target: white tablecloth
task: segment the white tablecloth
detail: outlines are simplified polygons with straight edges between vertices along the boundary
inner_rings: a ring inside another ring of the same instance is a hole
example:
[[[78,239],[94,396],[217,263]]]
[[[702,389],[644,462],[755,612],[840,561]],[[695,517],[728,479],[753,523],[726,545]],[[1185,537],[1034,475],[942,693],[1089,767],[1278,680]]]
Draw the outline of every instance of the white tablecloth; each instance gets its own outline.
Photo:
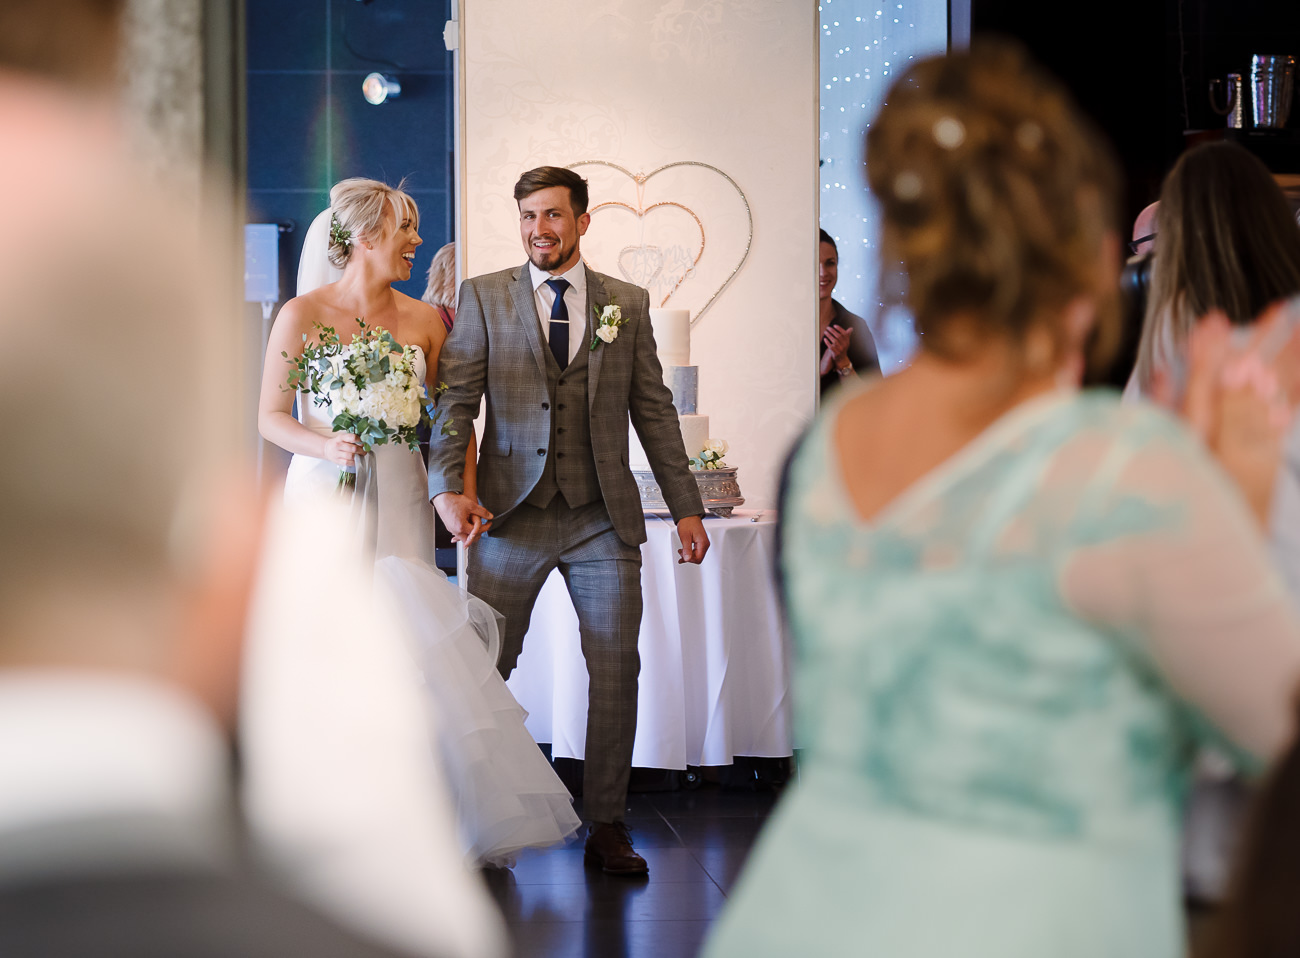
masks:
[[[647,518],[648,541],[642,546],[644,610],[640,638],[641,667],[633,764],[639,767],[682,769],[690,765],[728,765],[737,756],[781,757],[791,755],[788,659],[772,572],[776,525],[772,518],[739,513],[728,519],[708,518],[704,523],[712,545],[702,565],[678,564],[676,526],[667,519]],[[584,757],[588,679],[580,647],[576,615],[558,570],[547,581],[537,601],[518,665],[507,684],[529,714],[527,727],[538,742],[550,742],[553,757]]]

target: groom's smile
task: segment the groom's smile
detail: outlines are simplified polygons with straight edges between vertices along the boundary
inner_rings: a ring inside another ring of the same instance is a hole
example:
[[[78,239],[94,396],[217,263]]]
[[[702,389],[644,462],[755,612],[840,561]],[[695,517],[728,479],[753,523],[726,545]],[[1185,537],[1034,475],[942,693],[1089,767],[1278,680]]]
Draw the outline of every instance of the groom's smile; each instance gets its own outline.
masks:
[[[568,270],[579,258],[579,238],[586,233],[590,218],[587,213],[575,217],[568,188],[563,186],[554,186],[539,190],[519,200],[521,237],[530,261],[538,268],[558,275]]]

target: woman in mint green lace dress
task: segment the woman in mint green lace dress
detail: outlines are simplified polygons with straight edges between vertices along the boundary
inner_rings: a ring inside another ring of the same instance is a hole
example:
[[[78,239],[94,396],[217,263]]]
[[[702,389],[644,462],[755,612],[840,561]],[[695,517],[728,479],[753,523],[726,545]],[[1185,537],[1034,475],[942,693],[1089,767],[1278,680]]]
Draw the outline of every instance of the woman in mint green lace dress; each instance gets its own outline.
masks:
[[[1113,197],[1110,165],[1061,92],[1013,51],[978,50],[918,64],[893,88],[868,140],[868,171],[884,215],[884,261],[904,263],[922,347],[912,367],[888,379],[846,389],[824,411],[792,461],[783,520],[785,581],[795,654],[797,736],[805,751],[799,782],[773,815],[704,954],[708,956],[862,955],[877,958],[1177,958],[1184,950],[1177,863],[1182,789],[1194,745],[1219,736],[1246,760],[1276,755],[1291,737],[1289,701],[1300,677],[1300,624],[1263,545],[1258,524],[1229,478],[1177,422],[1152,409],[1074,390],[1089,333],[1109,318],[1117,255],[1105,214]],[[1258,457],[1225,454],[1246,484],[1272,475],[1280,432],[1253,431]],[[1253,393],[1228,396],[1249,412]]]

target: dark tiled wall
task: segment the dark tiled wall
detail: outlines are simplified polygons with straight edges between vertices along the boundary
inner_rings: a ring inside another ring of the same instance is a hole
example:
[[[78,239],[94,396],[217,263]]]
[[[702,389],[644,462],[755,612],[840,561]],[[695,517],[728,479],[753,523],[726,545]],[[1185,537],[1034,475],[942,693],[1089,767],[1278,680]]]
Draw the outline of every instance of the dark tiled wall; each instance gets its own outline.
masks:
[[[436,249],[453,238],[452,162],[452,56],[443,45],[443,27],[449,15],[449,0],[247,0],[249,222],[292,222],[296,228],[282,236],[282,297],[291,297],[303,236],[313,217],[328,205],[329,186],[348,176],[367,176],[395,184],[403,177],[421,212],[421,246],[411,280],[397,287],[412,296],[421,296],[429,263]],[[361,97],[361,80],[373,70],[397,76],[402,85],[402,97],[375,107]]]

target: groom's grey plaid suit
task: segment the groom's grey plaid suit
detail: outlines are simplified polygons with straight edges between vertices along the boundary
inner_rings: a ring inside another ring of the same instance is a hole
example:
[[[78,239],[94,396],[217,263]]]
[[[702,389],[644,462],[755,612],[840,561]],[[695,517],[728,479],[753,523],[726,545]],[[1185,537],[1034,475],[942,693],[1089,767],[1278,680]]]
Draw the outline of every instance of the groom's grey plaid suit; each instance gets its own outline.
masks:
[[[457,437],[436,437],[430,448],[430,497],[463,490],[463,467],[470,425],[486,394],[486,417],[478,468],[478,497],[496,518],[491,532],[470,549],[469,588],[506,617],[499,670],[507,677],[514,668],[538,592],[552,569],[561,568],[577,610],[590,680],[584,792],[585,816],[594,821],[617,821],[623,818],[635,727],[641,597],[639,544],[647,538],[638,490],[628,465],[628,422],[633,424],[675,520],[704,513],[697,485],[689,470],[677,417],[654,345],[645,290],[588,269],[585,335],[577,357],[561,371],[544,339],[527,264],[465,281],[461,286],[455,324],[440,353],[439,378],[449,386],[438,405],[459,425]],[[597,312],[612,301],[619,304],[626,322],[615,341],[590,350]],[[575,335],[584,324],[572,316]]]

